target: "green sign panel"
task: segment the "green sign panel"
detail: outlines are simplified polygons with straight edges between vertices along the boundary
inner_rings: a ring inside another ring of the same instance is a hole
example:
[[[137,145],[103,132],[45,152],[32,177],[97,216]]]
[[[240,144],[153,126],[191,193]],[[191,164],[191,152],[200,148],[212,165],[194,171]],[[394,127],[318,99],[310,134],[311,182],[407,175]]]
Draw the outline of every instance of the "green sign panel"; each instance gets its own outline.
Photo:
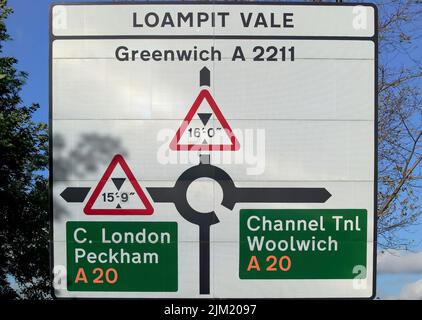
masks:
[[[362,209],[313,209],[277,210],[243,209],[240,212],[240,258],[239,275],[241,279],[344,279],[365,278],[366,272],[367,242],[367,211]]]
[[[69,291],[106,291],[169,292],[178,290],[178,249],[177,222],[91,222],[73,221],[66,224],[67,249],[67,287]]]

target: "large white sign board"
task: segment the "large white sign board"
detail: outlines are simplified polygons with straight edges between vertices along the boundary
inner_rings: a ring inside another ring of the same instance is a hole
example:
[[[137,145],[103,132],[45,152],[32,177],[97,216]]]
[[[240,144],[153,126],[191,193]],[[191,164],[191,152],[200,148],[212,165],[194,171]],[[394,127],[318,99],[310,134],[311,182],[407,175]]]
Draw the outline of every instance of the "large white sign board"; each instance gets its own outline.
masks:
[[[250,3],[249,4],[147,3],[102,3],[54,5],[51,9],[51,63],[50,114],[51,138],[52,264],[56,297],[65,298],[367,298],[374,296],[376,160],[376,104],[377,14],[375,5],[359,5]]]

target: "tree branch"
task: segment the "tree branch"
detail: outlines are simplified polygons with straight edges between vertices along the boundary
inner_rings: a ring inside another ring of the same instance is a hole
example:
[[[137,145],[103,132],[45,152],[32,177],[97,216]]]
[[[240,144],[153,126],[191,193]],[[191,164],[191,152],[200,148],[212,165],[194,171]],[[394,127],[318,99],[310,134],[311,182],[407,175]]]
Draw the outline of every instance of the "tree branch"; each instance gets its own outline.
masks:
[[[422,135],[422,130],[414,141],[413,147],[405,166],[403,170],[403,175],[400,180],[393,192],[389,196],[384,204],[377,214],[378,218],[385,216],[390,205],[397,196],[401,190],[404,184],[408,181],[410,176],[422,160],[422,156],[421,154],[409,169],[408,169],[417,148],[418,142]]]

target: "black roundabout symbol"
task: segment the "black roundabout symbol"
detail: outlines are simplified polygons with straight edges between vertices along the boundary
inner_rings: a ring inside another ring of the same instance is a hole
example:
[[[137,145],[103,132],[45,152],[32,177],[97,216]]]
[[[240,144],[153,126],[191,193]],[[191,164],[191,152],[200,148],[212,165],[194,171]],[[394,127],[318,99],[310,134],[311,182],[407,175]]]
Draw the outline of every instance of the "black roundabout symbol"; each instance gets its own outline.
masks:
[[[199,265],[200,287],[200,294],[210,294],[210,230],[211,226],[220,222],[215,212],[211,211],[206,213],[198,212],[189,205],[187,198],[187,192],[191,183],[201,178],[209,178],[215,180],[221,187],[223,191],[223,202],[220,204],[230,210],[233,209],[236,203],[325,203],[332,195],[324,188],[237,188],[230,176],[222,169],[210,164],[210,155],[201,155],[199,164],[188,169],[182,173],[175,183],[174,187],[149,187],[147,189],[154,202],[159,202],[174,203],[177,210],[183,218],[199,227]]]

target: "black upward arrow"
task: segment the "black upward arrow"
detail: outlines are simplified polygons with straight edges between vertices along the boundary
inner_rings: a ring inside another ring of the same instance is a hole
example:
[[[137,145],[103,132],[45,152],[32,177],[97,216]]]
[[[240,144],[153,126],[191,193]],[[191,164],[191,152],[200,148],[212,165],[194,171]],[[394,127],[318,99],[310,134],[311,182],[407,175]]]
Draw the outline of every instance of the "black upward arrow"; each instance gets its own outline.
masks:
[[[68,187],[59,195],[67,202],[76,203],[80,202],[79,203],[84,201],[91,188],[89,187]]]
[[[203,67],[200,71],[200,86],[206,86],[210,87],[210,71],[207,67]]]

